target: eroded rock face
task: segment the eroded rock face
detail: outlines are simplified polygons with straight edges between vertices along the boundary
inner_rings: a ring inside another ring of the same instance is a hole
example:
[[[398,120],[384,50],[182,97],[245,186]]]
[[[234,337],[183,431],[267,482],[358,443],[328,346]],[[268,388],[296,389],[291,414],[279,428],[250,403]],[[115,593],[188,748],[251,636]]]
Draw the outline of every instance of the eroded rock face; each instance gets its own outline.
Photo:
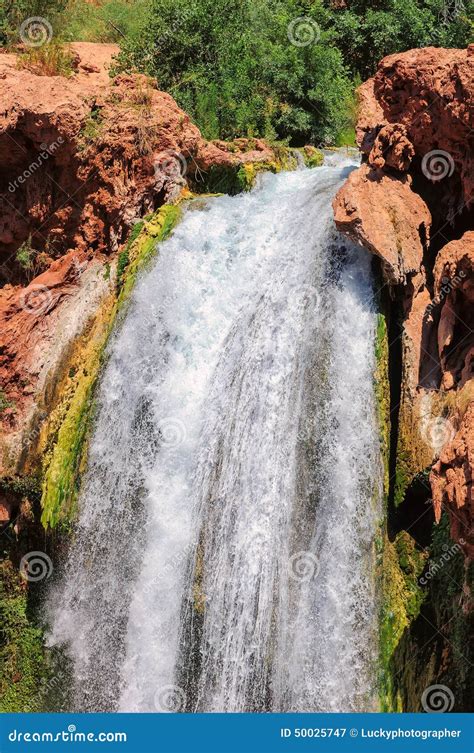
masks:
[[[421,467],[414,448],[423,442],[434,463],[432,482],[437,519],[443,504],[447,508],[454,538],[468,540],[472,517],[472,452],[468,449],[474,418],[473,408],[466,411],[474,375],[474,263],[472,201],[474,181],[474,45],[465,50],[427,48],[391,55],[382,60],[374,77],[359,88],[360,113],[355,135],[363,156],[363,166],[353,172],[334,200],[336,226],[381,259],[384,280],[399,305],[402,362],[397,457],[403,459],[404,477],[409,480]],[[448,431],[445,448],[425,439],[448,420],[458,433],[453,441]],[[439,414],[426,414],[426,404],[432,404]],[[448,399],[452,391],[460,393],[456,400]]]
[[[424,250],[428,242],[431,223],[431,215],[426,205],[420,197],[412,191],[409,179],[405,176],[401,179],[386,173],[372,169],[369,165],[362,165],[359,169],[352,172],[344,186],[338,193],[333,203],[335,220],[339,229],[380,257],[387,279],[393,284],[407,282],[407,277],[420,271]]]
[[[432,489],[436,520],[439,521],[443,507],[447,508],[450,514],[451,536],[463,549],[469,558],[474,558],[474,494],[473,479],[474,457],[474,402],[472,402],[465,411],[460,428],[451,442],[444,447],[437,462],[433,467],[430,478]]]
[[[244,139],[231,150],[205,141],[196,127],[168,94],[157,90],[152,80],[140,75],[119,75],[110,80],[107,71],[117,50],[115,45],[73,44],[78,57],[78,72],[70,78],[38,76],[26,70],[18,70],[14,55],[1,55],[0,60],[0,89],[2,97],[2,112],[0,116],[0,159],[3,167],[0,188],[0,263],[4,281],[17,283],[19,271],[13,257],[19,246],[29,240],[34,249],[40,249],[50,260],[73,250],[90,253],[113,253],[123,241],[133,221],[152,211],[180,192],[188,177],[204,180],[206,172],[213,166],[229,167],[252,161],[265,161],[274,157],[272,150],[261,141],[251,143]]]
[[[2,392],[8,399],[7,407],[0,414],[0,476],[22,472],[27,453],[37,444],[49,410],[47,403],[56,391],[55,381],[67,365],[68,354],[74,343],[87,329],[105,300],[114,295],[114,280],[104,259],[99,256],[88,259],[86,255],[72,251],[52,263],[49,269],[37,277],[26,288],[6,286],[0,291],[0,383]]]
[[[393,168],[401,172],[405,172],[409,169],[414,153],[414,148],[407,136],[407,130],[405,126],[397,123],[385,125],[378,131],[368,157],[368,164],[372,167],[378,169],[384,168],[385,166]]]
[[[438,328],[438,350],[443,377],[442,384],[445,389],[462,388],[474,376],[474,231],[467,231],[461,239],[450,242],[443,247],[436,258],[434,269],[435,300],[440,302],[441,310]]]
[[[473,133],[474,111],[474,44],[464,50],[433,48],[417,49],[391,55],[382,60],[374,78],[364,83],[359,91],[360,113],[356,132],[358,145],[364,154],[369,155],[380,133],[383,140],[389,127],[392,140],[399,139],[408,151],[413,151],[412,157],[416,155],[419,161],[434,151],[444,151],[448,156],[444,165],[430,162],[436,155],[427,160],[426,170],[429,175],[431,163],[432,177],[439,179],[436,170],[446,167],[451,175],[444,175],[450,182],[450,189],[460,193],[466,203],[472,202],[474,182],[474,138]]]

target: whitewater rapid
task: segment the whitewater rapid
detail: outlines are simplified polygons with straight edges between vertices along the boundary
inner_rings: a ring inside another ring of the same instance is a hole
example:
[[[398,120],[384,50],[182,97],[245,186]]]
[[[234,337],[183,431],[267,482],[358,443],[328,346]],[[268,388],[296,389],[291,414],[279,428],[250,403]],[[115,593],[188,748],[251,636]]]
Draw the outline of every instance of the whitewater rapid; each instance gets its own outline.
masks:
[[[375,321],[370,258],[334,231],[330,201],[352,164],[340,157],[322,168],[264,176],[258,187],[248,194],[192,202],[171,238],[160,245],[154,265],[139,278],[128,309],[110,341],[97,398],[97,411],[79,503],[79,518],[61,577],[48,602],[49,644],[61,648],[70,662],[68,708],[78,711],[375,711],[378,606],[375,572],[375,537],[381,512],[381,468],[373,382]]]

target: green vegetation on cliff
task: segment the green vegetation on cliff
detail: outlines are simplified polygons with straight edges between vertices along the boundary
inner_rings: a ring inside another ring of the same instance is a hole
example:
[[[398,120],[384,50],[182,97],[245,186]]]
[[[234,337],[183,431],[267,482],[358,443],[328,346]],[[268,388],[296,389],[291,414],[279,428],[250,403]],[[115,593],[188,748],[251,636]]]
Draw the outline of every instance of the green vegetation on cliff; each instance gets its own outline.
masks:
[[[88,439],[94,407],[95,388],[102,364],[105,347],[117,314],[129,297],[138,273],[155,253],[156,244],[167,237],[180,217],[180,207],[166,204],[149,219],[134,227],[123,256],[119,259],[120,275],[117,279],[117,297],[106,301],[102,310],[98,312],[90,329],[79,338],[72,360],[74,367],[69,369],[61,392],[62,398],[51,417],[45,441],[43,494],[41,502],[42,508],[42,522],[45,528],[54,528],[60,523],[65,526],[74,517],[77,495],[86,460]]]
[[[29,603],[28,592],[25,583],[9,560],[4,560],[0,565],[0,621],[2,628],[0,634],[0,712],[29,712],[40,711],[42,698],[41,683],[47,676],[48,670],[44,651],[42,630]]]

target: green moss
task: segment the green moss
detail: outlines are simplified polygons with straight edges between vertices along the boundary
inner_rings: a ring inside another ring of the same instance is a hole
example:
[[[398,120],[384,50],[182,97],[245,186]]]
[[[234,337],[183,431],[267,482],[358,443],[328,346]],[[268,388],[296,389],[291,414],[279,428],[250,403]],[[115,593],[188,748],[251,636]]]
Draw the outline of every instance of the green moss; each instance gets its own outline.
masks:
[[[449,522],[444,512],[440,524],[433,527],[430,557],[426,562],[419,582],[426,595],[421,607],[419,615],[408,624],[390,662],[391,676],[393,680],[392,699],[402,699],[403,711],[416,712],[421,711],[421,698],[424,690],[430,685],[439,684],[447,686],[453,694],[454,700],[453,711],[470,711],[474,694],[474,676],[471,669],[474,664],[474,647],[470,639],[474,626],[474,614],[469,606],[473,585],[474,568],[471,564],[465,568],[464,556],[460,546],[454,543],[449,534]],[[402,550],[401,561],[406,565],[404,554]]]
[[[310,145],[308,145],[298,150],[301,154],[303,158],[305,166],[309,168],[313,168],[318,167],[322,165],[324,161],[324,155],[322,151]]]
[[[424,421],[421,415],[421,400],[414,401],[412,395],[405,389],[405,385],[410,375],[404,371],[402,377],[402,391],[398,422],[397,450],[395,471],[394,494],[394,504],[396,508],[403,502],[407,490],[419,473],[424,471],[433,462],[433,455],[431,447],[427,444],[426,439],[420,430]]]
[[[43,509],[41,521],[45,528],[53,528],[61,521],[66,522],[74,517],[76,499],[87,448],[86,439],[88,435],[89,423],[92,414],[93,396],[100,360],[96,366],[92,366],[92,371],[84,370],[77,380],[76,390],[68,406],[67,412],[59,430],[50,461],[45,474],[41,504]]]
[[[86,333],[83,343],[79,344],[77,356],[78,368],[65,388],[63,400],[56,410],[52,420],[53,428],[47,440],[44,455],[44,478],[41,502],[42,508],[42,523],[45,528],[54,528],[60,524],[67,527],[75,515],[77,496],[87,457],[88,438],[93,414],[95,389],[102,362],[105,347],[118,311],[129,298],[138,273],[155,253],[156,244],[168,236],[179,218],[181,209],[177,206],[165,205],[150,220],[139,223],[134,228],[127,246],[127,263],[123,270],[118,297],[107,306],[95,325],[95,331]]]
[[[425,594],[417,581],[424,567],[426,555],[417,549],[414,541],[405,531],[400,532],[394,542],[390,541],[385,531],[389,490],[390,461],[390,394],[388,332],[385,314],[378,312],[375,345],[376,368],[375,373],[375,390],[380,436],[380,446],[384,472],[384,490],[385,508],[379,540],[377,544],[378,560],[378,576],[381,596],[379,630],[379,688],[381,711],[401,711],[401,702],[395,688],[393,666],[393,656],[406,629],[419,613]]]
[[[427,556],[425,552],[418,550],[415,543],[408,533],[402,531],[397,536],[395,542],[391,542],[385,537],[381,567],[382,600],[380,622],[380,649],[379,660],[380,672],[379,683],[381,711],[402,711],[397,700],[393,677],[395,670],[393,663],[393,656],[406,629],[417,617],[427,593],[420,586],[418,580],[424,568]]]
[[[221,193],[234,195],[251,190],[254,186],[258,174],[262,172],[271,172],[275,173],[285,170],[292,170],[297,168],[297,161],[289,147],[282,145],[271,144],[275,156],[273,161],[261,162],[248,162],[243,164],[229,165],[213,165],[202,177],[202,181],[193,183],[193,189],[199,193]]]
[[[4,391],[0,389],[0,414],[8,408],[9,408],[13,407],[13,403],[7,398],[5,393]]]
[[[390,388],[388,366],[388,358],[389,354],[388,341],[388,333],[385,315],[379,312],[377,315],[377,322],[375,342],[375,348],[376,368],[374,377],[380,441],[380,446],[384,472],[384,496],[386,501],[389,491],[389,465],[390,443]]]
[[[42,684],[49,673],[43,643],[42,630],[28,605],[28,594],[25,583],[9,561],[5,561],[0,564],[0,622],[1,626],[0,639],[0,712],[32,712],[42,710],[43,693]]]
[[[244,191],[248,191],[252,187],[255,176],[252,172],[252,167],[249,162],[249,166],[245,166],[212,165],[206,173],[202,182],[193,184],[193,189],[200,193],[221,193],[231,195],[235,195]]]
[[[0,491],[6,493],[11,493],[21,498],[27,498],[31,501],[39,501],[41,497],[41,479],[39,475],[34,476],[21,476],[5,477],[0,479]]]
[[[150,221],[145,221],[134,241],[130,244],[129,253],[129,260],[124,280],[119,294],[119,307],[127,300],[133,288],[138,272],[143,269],[155,253],[157,243],[164,241],[169,235],[181,217],[181,208],[177,205],[165,205],[154,215]]]
[[[448,640],[447,649],[447,657],[441,678],[437,678],[449,687],[455,695],[459,710],[468,711],[474,692],[474,674],[471,669],[474,664],[474,646],[471,638],[474,627],[474,615],[472,609],[466,609],[469,599],[474,587],[474,564],[471,560],[466,567],[462,548],[451,539],[448,515],[444,511],[439,525],[434,526],[433,531],[430,560],[428,561],[424,578],[427,579],[427,573],[433,574],[429,579],[430,598],[436,617],[436,623]]]
[[[416,474],[416,469],[412,467],[411,458],[410,453],[406,450],[399,450],[397,453],[397,457],[394,490],[394,503],[396,508],[403,502],[406,491]]]
[[[118,256],[117,267],[117,291],[119,292],[122,286],[125,271],[129,263],[130,249],[133,244],[139,236],[144,226],[144,220],[142,220],[137,223],[133,227],[124,250],[121,251]]]

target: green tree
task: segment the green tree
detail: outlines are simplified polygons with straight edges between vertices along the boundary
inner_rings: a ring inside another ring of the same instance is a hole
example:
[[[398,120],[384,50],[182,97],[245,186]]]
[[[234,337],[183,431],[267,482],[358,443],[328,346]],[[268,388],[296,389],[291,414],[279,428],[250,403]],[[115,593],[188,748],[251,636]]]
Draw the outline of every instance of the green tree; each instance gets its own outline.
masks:
[[[359,73],[364,79],[373,74],[380,59],[388,54],[425,46],[464,47],[473,40],[474,1],[470,0],[429,0],[425,2],[418,0],[378,0],[372,3],[365,0],[351,0],[346,7],[334,11],[332,22],[335,31],[337,43],[347,64],[353,73]]]
[[[340,53],[334,45],[334,33],[328,27],[330,15],[321,2],[306,4],[292,0],[237,0],[230,6],[226,0],[153,0],[144,28],[123,43],[119,66],[126,69],[134,67],[156,77],[159,86],[170,92],[182,107],[192,115],[206,136],[229,138],[240,135],[287,139],[294,145],[314,141],[333,142],[346,124],[352,86]]]

